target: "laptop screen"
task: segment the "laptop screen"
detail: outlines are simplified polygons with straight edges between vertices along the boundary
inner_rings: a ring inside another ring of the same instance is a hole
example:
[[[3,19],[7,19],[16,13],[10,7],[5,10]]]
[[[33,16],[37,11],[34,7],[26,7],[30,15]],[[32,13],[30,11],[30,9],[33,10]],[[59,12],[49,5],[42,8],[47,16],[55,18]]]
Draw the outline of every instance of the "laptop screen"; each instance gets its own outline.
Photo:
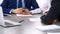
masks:
[[[1,25],[5,26],[3,14],[2,7],[0,5],[0,25]]]

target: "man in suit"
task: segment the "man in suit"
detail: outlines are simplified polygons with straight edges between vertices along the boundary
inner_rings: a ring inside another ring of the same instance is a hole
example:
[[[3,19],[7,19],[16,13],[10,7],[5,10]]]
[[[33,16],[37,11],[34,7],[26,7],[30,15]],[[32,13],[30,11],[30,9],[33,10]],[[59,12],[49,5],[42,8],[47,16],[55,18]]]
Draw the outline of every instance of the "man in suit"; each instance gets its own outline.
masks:
[[[38,5],[36,1],[36,0],[24,0],[24,2],[22,0],[3,0],[2,4],[1,5],[3,9],[3,13],[11,14],[10,13],[21,14],[22,13],[22,11],[27,11],[27,12],[31,10],[33,10],[36,9],[40,7]],[[23,4],[24,3],[24,7],[22,7]],[[23,2],[23,3],[22,3]],[[32,8],[31,7],[32,7]]]
[[[56,20],[60,21],[60,0],[52,0],[51,7],[48,13],[46,14],[48,15],[45,15],[41,16],[41,20],[43,24],[49,25],[53,24],[54,20],[58,19]]]

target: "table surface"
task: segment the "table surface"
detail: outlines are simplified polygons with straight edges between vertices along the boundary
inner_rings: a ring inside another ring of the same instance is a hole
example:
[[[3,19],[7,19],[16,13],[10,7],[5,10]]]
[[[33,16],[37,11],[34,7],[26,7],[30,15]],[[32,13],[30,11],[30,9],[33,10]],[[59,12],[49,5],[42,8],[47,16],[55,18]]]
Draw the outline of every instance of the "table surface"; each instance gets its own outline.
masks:
[[[24,22],[20,25],[22,26],[18,26],[6,28],[0,27],[0,34],[40,34],[40,31],[36,30],[34,27],[36,23],[32,22],[30,22],[28,18],[37,18],[41,16],[39,15],[34,15],[29,17],[27,16],[23,17],[19,16],[18,17],[15,15],[11,15],[13,16],[5,16],[5,18],[14,20],[18,20],[17,21],[21,19],[24,19]]]
[[[0,27],[0,34],[44,34],[44,33],[34,28],[37,24],[38,26],[40,22],[33,22],[29,21],[29,19],[27,18],[37,18],[41,16],[42,15],[34,15],[29,17],[25,16],[26,17],[20,17],[22,16],[17,17],[16,15],[11,15],[13,16],[5,16],[5,18],[10,19],[14,20],[12,19],[17,20],[24,19],[24,22],[20,25],[22,26],[18,26],[6,28]],[[59,31],[60,33],[60,30],[58,30]]]

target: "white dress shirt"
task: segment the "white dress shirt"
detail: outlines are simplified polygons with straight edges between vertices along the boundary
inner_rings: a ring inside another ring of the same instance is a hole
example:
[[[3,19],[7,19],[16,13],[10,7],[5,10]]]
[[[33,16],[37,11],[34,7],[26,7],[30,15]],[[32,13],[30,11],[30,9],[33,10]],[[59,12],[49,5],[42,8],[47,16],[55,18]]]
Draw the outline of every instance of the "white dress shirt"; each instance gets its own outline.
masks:
[[[22,7],[25,8],[25,5],[24,0],[22,0]]]
[[[37,0],[39,6],[43,11],[48,10],[49,10],[51,6],[50,3],[51,5],[51,0]]]
[[[25,5],[24,0],[22,0],[22,7],[25,8]],[[19,0],[17,0],[17,9],[18,7]]]

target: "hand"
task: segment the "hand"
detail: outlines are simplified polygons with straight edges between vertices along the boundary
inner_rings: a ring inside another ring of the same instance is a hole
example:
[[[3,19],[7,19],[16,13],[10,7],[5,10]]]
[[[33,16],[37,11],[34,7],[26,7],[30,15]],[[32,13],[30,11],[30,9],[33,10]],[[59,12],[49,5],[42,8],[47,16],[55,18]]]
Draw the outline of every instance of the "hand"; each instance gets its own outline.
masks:
[[[48,13],[48,11],[44,12],[47,13]]]
[[[23,12],[23,8],[19,8],[15,9],[11,12],[17,14],[22,14]]]
[[[31,14],[31,12],[29,10],[25,9],[23,10],[23,14],[28,15],[26,14]]]
[[[45,15],[47,15],[48,11],[47,12],[46,10]]]
[[[44,15],[47,15],[48,11],[46,10],[44,13]]]

